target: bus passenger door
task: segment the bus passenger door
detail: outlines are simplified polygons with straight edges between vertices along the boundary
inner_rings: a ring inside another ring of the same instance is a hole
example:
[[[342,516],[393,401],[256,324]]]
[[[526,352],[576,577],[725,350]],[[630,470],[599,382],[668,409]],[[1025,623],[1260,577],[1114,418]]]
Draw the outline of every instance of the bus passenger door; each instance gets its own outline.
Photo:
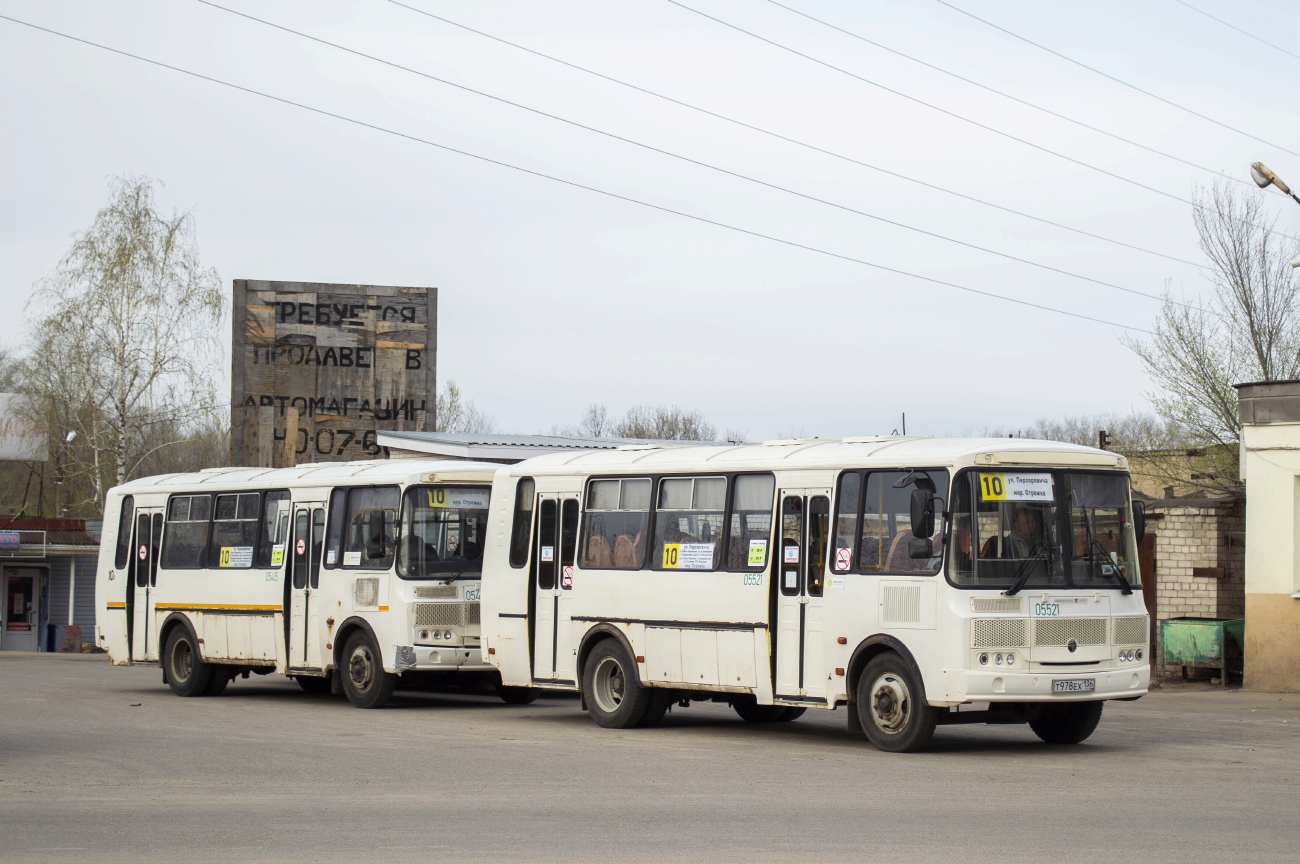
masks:
[[[126,599],[131,661],[158,660],[160,651],[154,631],[155,595],[163,518],[162,511],[154,509],[139,509],[136,515],[131,559],[126,580]]]
[[[322,668],[320,622],[322,609],[318,598],[321,560],[325,526],[324,503],[299,505],[295,508],[288,583],[288,653],[290,670],[318,670]]]
[[[776,653],[774,691],[777,699],[810,702],[826,701],[826,672],[823,659],[824,609],[823,599],[830,516],[829,490],[786,489],[780,492],[781,503],[774,591],[776,595],[774,628]]]
[[[566,597],[572,589],[578,527],[578,502],[576,498],[540,494],[538,502],[531,574],[533,582],[533,679],[573,684],[575,665],[567,640],[569,619],[566,610]]]

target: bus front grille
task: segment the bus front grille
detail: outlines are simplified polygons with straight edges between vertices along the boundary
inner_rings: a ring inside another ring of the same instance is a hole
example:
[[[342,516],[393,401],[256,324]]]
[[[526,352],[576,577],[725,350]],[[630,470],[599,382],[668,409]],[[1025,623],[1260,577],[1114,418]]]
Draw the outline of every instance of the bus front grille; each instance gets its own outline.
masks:
[[[464,603],[423,603],[414,605],[415,615],[415,627],[461,627],[465,622]]]
[[[1026,630],[1027,618],[999,618],[997,619],[975,619],[971,621],[972,648],[978,649],[991,648],[1008,648],[1027,647]]]
[[[1114,633],[1112,644],[1118,645],[1139,644],[1145,644],[1148,638],[1149,626],[1148,615],[1128,617],[1118,617],[1114,619]]]
[[[414,594],[417,599],[453,599],[457,596],[458,590],[455,585],[424,585],[415,587]]]
[[[1050,619],[1034,619],[1034,646],[1067,646],[1072,640],[1078,645],[1106,645],[1108,618],[1054,618]]]

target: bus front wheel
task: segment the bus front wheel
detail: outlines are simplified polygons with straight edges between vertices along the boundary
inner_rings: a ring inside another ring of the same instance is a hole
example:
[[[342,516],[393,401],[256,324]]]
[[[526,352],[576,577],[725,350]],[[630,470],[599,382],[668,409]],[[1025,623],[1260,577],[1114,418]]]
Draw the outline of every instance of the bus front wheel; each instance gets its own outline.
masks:
[[[1030,727],[1042,741],[1052,744],[1077,744],[1087,739],[1096,730],[1101,717],[1104,703],[1100,701],[1067,703],[1047,706],[1036,718],[1029,720]]]
[[[857,687],[857,711],[867,738],[878,749],[888,752],[913,752],[922,748],[930,741],[938,721],[937,711],[926,703],[922,686],[908,665],[898,654],[890,652],[879,655],[870,661],[859,679]]]
[[[655,693],[640,684],[634,662],[615,639],[606,639],[593,648],[584,668],[582,689],[590,716],[599,725],[605,728],[628,729],[639,725],[651,708]]]
[[[177,696],[190,697],[206,695],[209,689],[214,668],[201,660],[194,638],[184,626],[176,626],[169,635],[164,650],[164,659],[169,687]]]
[[[365,632],[358,630],[349,637],[345,645],[342,660],[342,678],[343,688],[348,699],[355,707],[369,709],[383,707],[390,699],[395,688],[397,675],[384,671],[379,651]]]

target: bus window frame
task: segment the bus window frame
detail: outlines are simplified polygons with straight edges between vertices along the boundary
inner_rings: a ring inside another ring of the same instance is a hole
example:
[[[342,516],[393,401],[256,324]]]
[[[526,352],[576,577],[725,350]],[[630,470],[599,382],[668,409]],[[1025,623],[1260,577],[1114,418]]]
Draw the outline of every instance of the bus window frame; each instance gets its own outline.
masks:
[[[939,536],[944,542],[944,558],[935,570],[900,571],[886,570],[861,570],[860,565],[862,534],[865,521],[869,477],[873,474],[898,474],[913,471],[930,475],[940,471],[949,475],[948,487],[942,490],[936,486],[935,497],[943,501],[945,511],[951,511],[951,497],[956,475],[951,467],[915,466],[843,469],[836,479],[830,517],[831,521],[830,548],[833,555],[837,551],[834,546],[844,477],[856,474],[859,480],[858,501],[849,569],[839,570],[830,562],[829,572],[837,576],[860,576],[867,577],[896,576],[933,577],[941,573],[947,574],[948,541],[953,519],[947,519]]]
[[[1119,582],[1103,585],[1074,586],[1069,564],[1074,560],[1073,549],[1065,550],[1065,538],[1072,536],[1069,502],[1059,497],[1056,499],[1058,536],[1062,538],[1062,567],[1065,577],[1064,585],[1045,586],[1040,583],[1028,583],[1023,590],[1076,591],[1099,590],[1120,590]],[[956,514],[952,512],[952,501],[958,480],[973,472],[991,470],[977,466],[967,466],[954,471],[949,490],[949,498],[946,503],[951,517],[945,523],[944,561],[941,569],[948,584],[958,590],[1005,590],[1006,586],[992,585],[968,585],[954,582],[950,569],[951,534],[956,523]],[[1124,478],[1128,483],[1128,506],[1130,521],[1133,513],[1133,489],[1131,472],[1110,470],[1080,466],[1049,465],[1013,467],[1013,471],[1052,473],[1054,490],[1063,488],[1065,474],[1093,474]],[[1142,591],[1139,552],[1132,562],[1134,570],[1138,573],[1138,581],[1129,580],[1134,594]],[[972,537],[972,553],[976,550],[974,537]],[[975,500],[972,489],[972,505]]]
[[[633,472],[617,474],[596,474],[582,475],[583,484],[582,505],[580,512],[579,552],[587,548],[588,541],[587,524],[587,501],[590,482],[601,480],[648,479],[652,482],[650,508],[648,512],[647,536],[642,560],[637,568],[590,568],[601,572],[634,573],[642,572],[699,574],[706,573],[752,574],[766,572],[773,559],[772,549],[779,517],[779,484],[774,470],[740,471],[670,473],[653,473]],[[722,548],[718,565],[711,569],[689,570],[654,568],[650,551],[654,541],[653,535],[658,508],[661,481],[667,479],[693,479],[697,478],[724,478],[727,482],[723,513]],[[726,554],[731,538],[731,520],[734,503],[736,479],[748,476],[766,476],[773,479],[772,513],[765,564],[760,568],[729,569]],[[578,570],[583,570],[581,563],[583,555],[577,555]]]

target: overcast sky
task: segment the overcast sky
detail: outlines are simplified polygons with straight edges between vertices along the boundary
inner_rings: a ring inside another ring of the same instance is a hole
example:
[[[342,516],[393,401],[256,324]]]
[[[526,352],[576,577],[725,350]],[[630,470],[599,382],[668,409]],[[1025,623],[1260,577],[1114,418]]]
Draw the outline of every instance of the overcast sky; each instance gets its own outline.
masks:
[[[454,379],[502,431],[537,432],[575,422],[586,404],[675,403],[756,439],[794,434],[829,436],[891,433],[905,410],[909,433],[942,434],[1024,426],[1041,417],[1143,410],[1149,385],[1119,329],[917,280],[628,203],[270,101],[0,21],[0,293],[0,342],[21,345],[25,299],[105,202],[110,175],[143,174],[162,180],[161,204],[194,214],[202,255],[229,288],[234,278],[438,286],[440,380]],[[4,14],[420,138],[726,224],[880,265],[1138,328],[1151,326],[1158,302],[881,223],[559,123],[193,2],[0,0]],[[402,0],[458,23],[887,170],[1172,257],[1200,261],[1188,205],[954,119],[660,0],[533,2]],[[935,2],[781,2],[986,85],[1240,180],[1258,159],[1300,188],[1300,140],[1299,61],[1172,1],[952,3],[1142,88],[1280,146],[1271,146],[1189,115],[1016,40]],[[1200,295],[1209,285],[1197,267],[1054,228],[766,137],[564,67],[385,1],[222,0],[222,4],[436,76],[821,199],[1140,292]],[[885,86],[1184,200],[1216,176],[1042,114],[807,20],[764,0],[681,0],[685,4]],[[1300,6],[1289,2],[1188,2],[1300,54]],[[1273,194],[1281,228],[1300,234],[1300,208]]]

